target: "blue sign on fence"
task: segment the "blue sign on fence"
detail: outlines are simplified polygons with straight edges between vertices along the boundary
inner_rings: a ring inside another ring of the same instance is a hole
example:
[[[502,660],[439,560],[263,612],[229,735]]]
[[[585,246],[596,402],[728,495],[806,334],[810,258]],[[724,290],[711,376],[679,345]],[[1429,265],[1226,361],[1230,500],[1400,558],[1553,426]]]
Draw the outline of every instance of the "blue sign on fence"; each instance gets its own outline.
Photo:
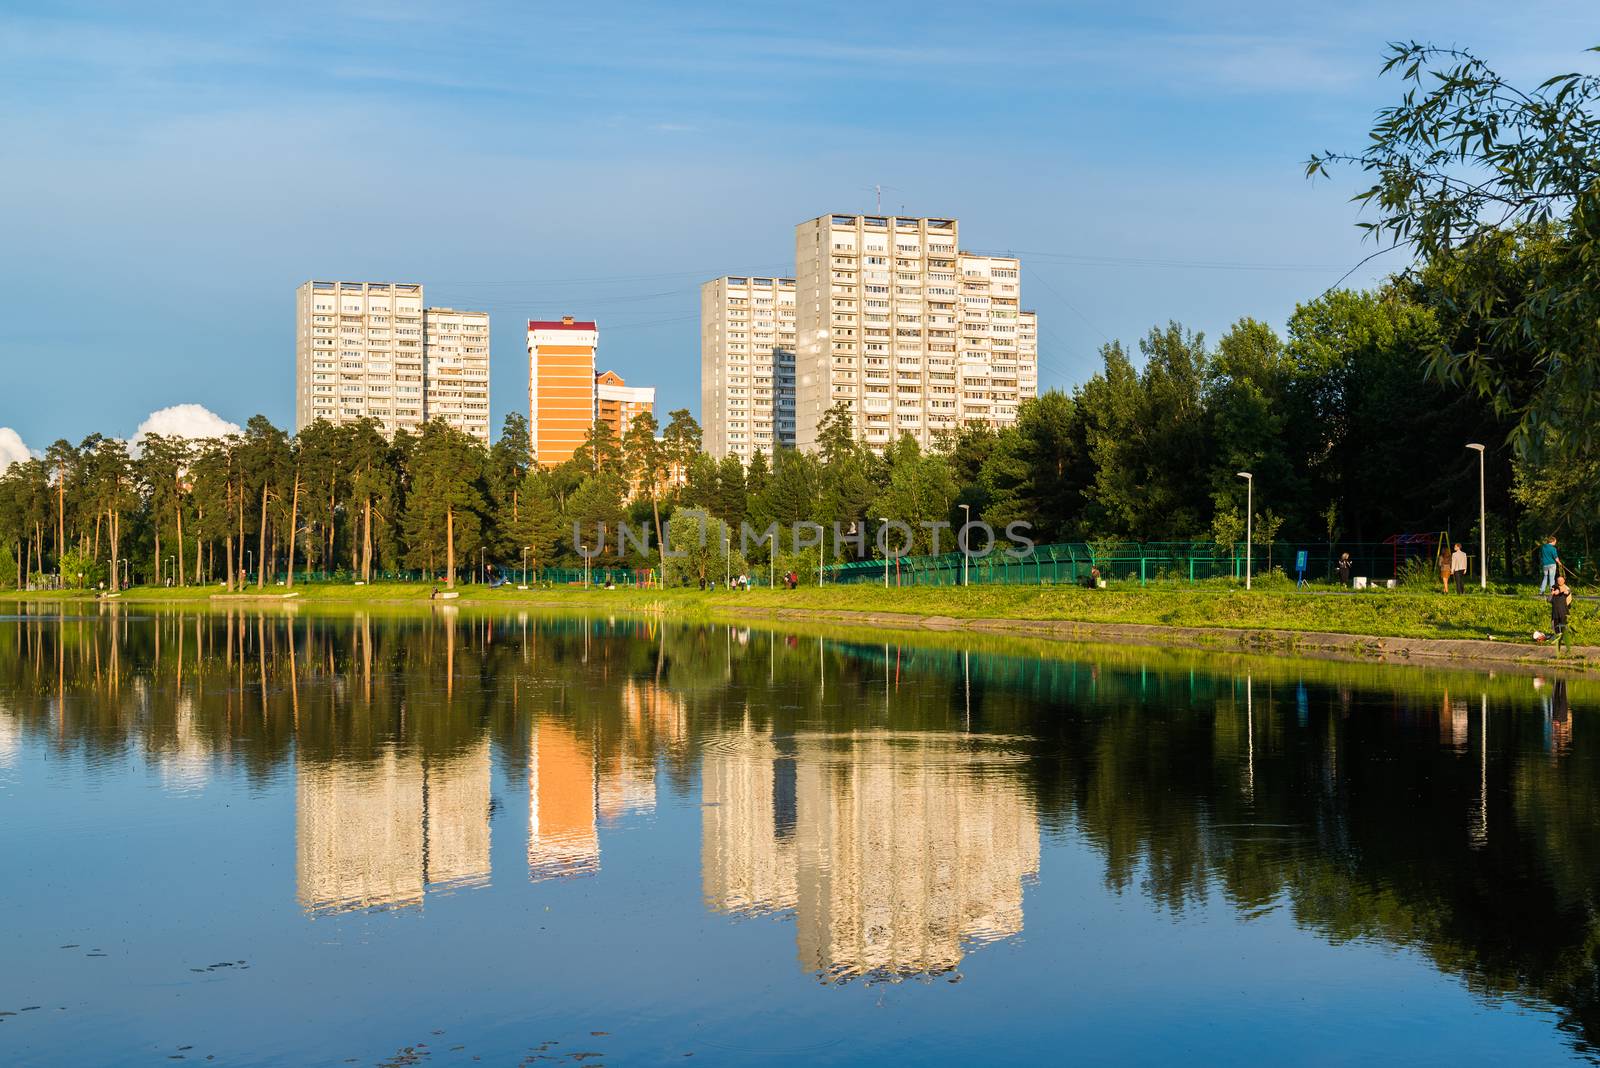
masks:
[[[1297,588],[1305,584],[1304,574],[1307,566],[1308,558],[1308,551],[1304,550],[1297,551],[1295,565],[1297,573]]]

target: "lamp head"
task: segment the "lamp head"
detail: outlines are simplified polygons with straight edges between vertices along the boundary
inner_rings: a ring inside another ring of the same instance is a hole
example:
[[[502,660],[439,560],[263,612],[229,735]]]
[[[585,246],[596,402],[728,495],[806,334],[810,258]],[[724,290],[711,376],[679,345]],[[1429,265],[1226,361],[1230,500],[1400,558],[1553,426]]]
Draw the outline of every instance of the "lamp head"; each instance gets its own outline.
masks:
[[[1468,443],[1465,447],[1471,450],[1477,451],[1481,453],[1485,451],[1485,445],[1478,443]]]
[[[1253,473],[1246,471],[1241,471],[1236,473],[1238,477],[1240,477],[1249,480],[1253,479]]]

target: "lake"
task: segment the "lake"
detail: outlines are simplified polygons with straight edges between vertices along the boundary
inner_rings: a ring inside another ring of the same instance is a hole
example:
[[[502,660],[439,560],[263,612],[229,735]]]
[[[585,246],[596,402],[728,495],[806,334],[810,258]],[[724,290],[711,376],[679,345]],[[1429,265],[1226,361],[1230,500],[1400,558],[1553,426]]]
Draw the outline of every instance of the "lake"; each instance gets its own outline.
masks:
[[[1600,1043],[1600,738],[1600,681],[1128,648],[1071,647],[983,638],[438,609],[423,615],[147,611],[89,606],[0,619],[0,960],[0,1064],[433,1065],[1284,1062],[1550,1063],[1595,1059]]]

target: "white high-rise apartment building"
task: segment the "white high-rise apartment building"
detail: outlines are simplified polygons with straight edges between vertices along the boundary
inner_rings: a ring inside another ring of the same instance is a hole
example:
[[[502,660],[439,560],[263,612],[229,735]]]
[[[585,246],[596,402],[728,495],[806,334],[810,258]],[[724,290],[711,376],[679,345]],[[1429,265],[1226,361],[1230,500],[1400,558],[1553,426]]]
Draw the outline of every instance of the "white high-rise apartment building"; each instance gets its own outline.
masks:
[[[796,286],[794,278],[724,276],[702,284],[702,326],[701,411],[704,448],[715,459],[734,455],[747,462],[758,449],[770,457],[775,448],[795,445],[795,392]]]
[[[958,340],[958,419],[964,424],[987,422],[1001,428],[1014,423],[1019,402],[1037,394],[1037,333],[1036,314],[1020,310],[1020,265],[1016,259],[958,253],[957,270],[960,287],[960,330]]]
[[[829,408],[841,402],[854,414],[857,435],[878,450],[908,432],[924,446],[970,422],[1006,425],[1015,419],[1017,404],[1037,393],[1036,319],[1020,310],[1020,268],[1016,259],[980,256],[960,251],[956,219],[830,214],[799,224],[796,233],[796,445],[803,450],[815,447],[819,423]]]
[[[389,436],[401,428],[416,432],[427,419],[440,418],[487,443],[488,439],[488,313],[425,308],[422,284],[320,281],[304,282],[296,291],[296,430],[320,419],[337,424],[373,417]],[[426,346],[435,338],[439,346],[438,358],[431,367]],[[438,317],[432,329],[428,326],[429,315]],[[430,396],[438,405],[430,411]]]
[[[440,419],[486,444],[490,441],[489,384],[489,316],[487,312],[458,310],[447,308],[426,308],[424,314],[425,340],[425,415],[428,420]]]
[[[333,423],[346,423],[369,417],[378,420],[389,435],[399,428],[418,429],[424,420],[423,288],[420,284],[308,281],[296,293],[296,421],[298,430],[321,418]]]

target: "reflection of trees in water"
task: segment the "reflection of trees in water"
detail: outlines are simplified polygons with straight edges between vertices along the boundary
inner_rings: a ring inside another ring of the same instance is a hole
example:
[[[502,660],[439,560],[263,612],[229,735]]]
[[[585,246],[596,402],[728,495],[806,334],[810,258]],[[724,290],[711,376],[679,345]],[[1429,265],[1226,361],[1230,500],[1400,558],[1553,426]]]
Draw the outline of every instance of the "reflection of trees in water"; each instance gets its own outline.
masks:
[[[1021,736],[1024,758],[992,774],[1045,829],[1079,836],[1104,854],[1108,884],[1177,911],[1219,897],[1246,913],[1289,907],[1299,923],[1332,940],[1371,939],[1412,947],[1480,991],[1553,1002],[1585,1042],[1600,1036],[1593,889],[1600,884],[1600,796],[1593,734],[1583,731],[1580,683],[1547,710],[1520,679],[1484,681],[1417,670],[1256,660],[1212,674],[1223,660],[1136,649],[970,656],[958,649],[780,636],[724,627],[455,613],[388,619],[232,613],[145,616],[107,607],[102,620],[33,621],[0,627],[0,752],[33,742],[103,760],[140,755],[185,784],[221,766],[263,782],[294,757],[305,766],[376,785],[386,766],[469,760],[492,741],[510,792],[530,790],[536,723],[567,731],[588,756],[596,824],[649,804],[658,788],[689,795],[705,754],[707,791],[720,792],[717,749],[731,736],[779,741],[798,732]],[[799,901],[799,861],[723,855],[706,842],[707,886],[724,885],[730,911]],[[762,809],[782,850],[798,851],[801,756],[790,751],[739,789],[779,799]],[[846,789],[835,762],[817,796],[836,799]],[[463,833],[438,830],[469,858]]]

